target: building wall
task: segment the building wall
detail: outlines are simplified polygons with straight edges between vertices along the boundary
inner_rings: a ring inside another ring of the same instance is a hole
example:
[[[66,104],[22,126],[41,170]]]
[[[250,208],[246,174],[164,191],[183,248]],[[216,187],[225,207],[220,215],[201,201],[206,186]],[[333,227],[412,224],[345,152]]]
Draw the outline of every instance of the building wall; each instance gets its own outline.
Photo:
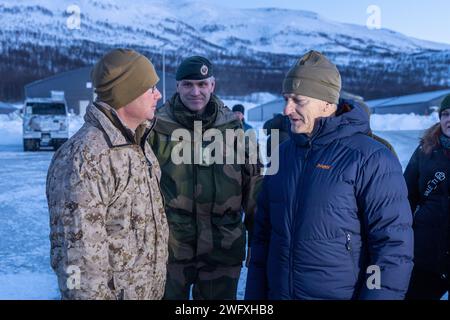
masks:
[[[268,103],[248,110],[247,115],[247,121],[266,121],[272,118],[273,118],[274,114],[282,113],[285,105],[284,99],[278,99],[276,100]]]
[[[429,107],[437,107],[439,108],[442,102],[446,96],[447,95],[445,95],[441,97],[433,100],[429,102]]]
[[[421,115],[428,114],[430,113],[428,112],[427,114],[428,107],[428,103],[418,103],[416,104],[412,104],[395,106],[395,105],[387,107],[378,107],[372,108],[372,114],[406,114],[413,113]]]
[[[439,107],[445,96],[426,102],[417,103],[413,104],[398,105],[394,105],[387,107],[374,107],[372,113],[379,114],[407,114],[412,113],[420,115],[429,115],[432,111],[431,107]]]
[[[428,115],[433,112],[433,109],[439,108],[442,102],[448,93],[443,93],[437,92],[438,96],[428,101],[423,101],[415,102],[412,98],[408,96],[395,98],[389,98],[382,100],[369,101],[369,104],[376,106],[370,107],[373,114],[405,114],[414,113],[420,115]],[[404,99],[408,99],[411,103],[395,104],[396,101],[391,101],[398,99],[405,101]],[[392,103],[388,106],[377,106],[377,104],[382,104],[384,103]],[[423,100],[423,96],[419,99]],[[423,93],[426,94],[430,93]]]
[[[26,98],[42,98],[51,97],[51,91],[63,91],[68,107],[69,111],[73,110],[76,114],[80,114],[80,101],[82,105],[93,100],[93,89],[91,84],[90,75],[91,66],[67,72],[35,82],[25,86],[25,94]]]

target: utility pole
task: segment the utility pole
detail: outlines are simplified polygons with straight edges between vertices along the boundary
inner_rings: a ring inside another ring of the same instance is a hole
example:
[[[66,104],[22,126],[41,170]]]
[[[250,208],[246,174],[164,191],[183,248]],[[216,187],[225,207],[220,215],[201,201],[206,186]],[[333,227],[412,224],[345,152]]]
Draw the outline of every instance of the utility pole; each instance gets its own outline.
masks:
[[[166,101],[166,89],[165,72],[165,46],[169,43],[165,43],[165,44],[161,46],[162,52],[162,64],[163,82],[163,103],[167,102]]]
[[[163,100],[165,104],[166,99],[166,95],[165,78],[165,49],[163,46]]]

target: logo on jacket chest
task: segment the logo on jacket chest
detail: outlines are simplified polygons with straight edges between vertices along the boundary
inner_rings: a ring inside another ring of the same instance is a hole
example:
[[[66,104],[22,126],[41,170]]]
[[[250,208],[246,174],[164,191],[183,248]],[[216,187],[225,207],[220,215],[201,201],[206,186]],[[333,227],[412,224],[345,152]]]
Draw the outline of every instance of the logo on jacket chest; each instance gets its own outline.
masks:
[[[445,180],[446,178],[446,176],[444,172],[436,172],[434,176],[434,178],[429,181],[428,181],[426,189],[424,193],[424,196],[428,197],[430,194],[432,192],[438,187],[439,183]]]
[[[325,170],[330,170],[333,168],[331,167],[333,166],[319,163],[316,165],[316,169],[317,168]]]

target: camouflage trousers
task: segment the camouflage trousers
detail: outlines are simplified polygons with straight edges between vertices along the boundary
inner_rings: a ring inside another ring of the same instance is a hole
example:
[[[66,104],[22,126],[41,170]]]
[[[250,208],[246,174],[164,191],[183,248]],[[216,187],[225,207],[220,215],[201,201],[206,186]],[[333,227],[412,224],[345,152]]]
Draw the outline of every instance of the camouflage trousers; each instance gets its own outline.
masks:
[[[188,300],[190,297],[190,291],[191,285],[193,285],[192,296],[194,300],[236,300],[236,296],[241,267],[241,265],[233,266],[225,266],[221,267],[215,266],[211,266],[201,263],[193,261],[194,262],[174,263],[169,263],[167,267],[167,276],[164,299],[169,300]]]

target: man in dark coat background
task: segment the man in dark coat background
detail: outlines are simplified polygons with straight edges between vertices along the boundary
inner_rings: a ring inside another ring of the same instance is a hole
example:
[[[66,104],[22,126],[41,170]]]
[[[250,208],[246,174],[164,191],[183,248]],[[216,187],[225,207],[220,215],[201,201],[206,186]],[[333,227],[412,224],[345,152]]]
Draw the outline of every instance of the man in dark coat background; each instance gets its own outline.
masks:
[[[285,141],[289,139],[290,125],[289,119],[287,116],[280,114],[275,114],[273,118],[265,122],[262,129],[267,130],[268,139],[267,140],[267,156],[271,157],[272,134],[272,130],[278,130],[279,136],[279,146]]]
[[[245,131],[249,130],[254,128],[246,122],[245,119],[245,107],[241,104],[237,104],[233,106],[232,111],[241,122],[242,122],[244,131],[247,132]]]
[[[302,57],[289,71],[283,83],[283,92],[286,102],[284,113],[289,117],[291,124],[291,138],[280,146],[279,173],[266,177],[259,195],[252,244],[252,253],[247,278],[246,299],[403,299],[407,290],[413,264],[413,237],[411,212],[407,196],[407,190],[400,163],[391,151],[382,144],[368,136],[370,129],[368,114],[358,105],[352,105],[348,108],[338,105],[341,82],[340,74],[335,65],[320,53],[312,51]]]

